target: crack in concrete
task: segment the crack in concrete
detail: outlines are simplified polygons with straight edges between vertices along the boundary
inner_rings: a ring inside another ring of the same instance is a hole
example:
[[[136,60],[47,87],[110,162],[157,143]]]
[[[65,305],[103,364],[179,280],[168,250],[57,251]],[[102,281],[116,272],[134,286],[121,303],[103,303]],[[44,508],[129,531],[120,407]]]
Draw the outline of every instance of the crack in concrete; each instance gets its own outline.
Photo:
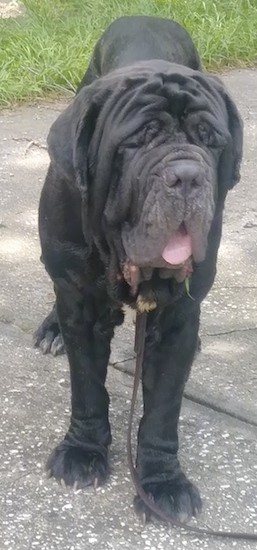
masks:
[[[229,411],[225,409],[221,406],[215,404],[210,401],[206,400],[203,398],[198,397],[194,395],[189,392],[184,392],[184,396],[187,400],[219,413],[220,413],[235,419],[248,425],[253,427],[257,427],[257,421],[253,420],[249,420],[247,417],[242,414],[236,413],[232,411]]]
[[[134,356],[118,361],[113,361],[115,362],[109,361],[109,365],[110,365],[118,370],[120,370],[118,366],[119,365],[121,365],[132,360],[135,360],[135,354]]]
[[[249,328],[241,329],[233,329],[228,331],[224,331],[215,333],[209,333],[203,332],[203,335],[206,336],[211,337],[215,337],[217,336],[231,334],[241,332],[256,331],[257,329],[257,327],[247,327]]]
[[[248,425],[257,428],[257,420],[249,420],[245,415],[241,414],[231,411],[229,411],[221,406],[217,405],[211,401],[197,396],[189,392],[184,392],[184,398],[193,403],[197,404],[215,412],[226,415],[228,417],[235,419]],[[119,365],[122,365],[127,362],[135,359],[135,357],[130,357],[130,358],[115,362],[116,363],[110,363],[111,366],[123,373],[127,374],[132,377],[134,377],[134,373],[129,369],[120,368]]]

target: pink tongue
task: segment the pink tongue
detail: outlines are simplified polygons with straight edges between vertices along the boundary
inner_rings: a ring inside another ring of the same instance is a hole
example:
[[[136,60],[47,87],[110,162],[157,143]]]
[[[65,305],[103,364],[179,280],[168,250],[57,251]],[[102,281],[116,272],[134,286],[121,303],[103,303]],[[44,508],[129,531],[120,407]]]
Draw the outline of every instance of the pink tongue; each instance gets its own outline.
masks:
[[[191,238],[189,234],[184,234],[180,231],[177,231],[170,239],[163,251],[162,256],[166,262],[172,265],[178,265],[184,263],[192,254],[192,249]]]

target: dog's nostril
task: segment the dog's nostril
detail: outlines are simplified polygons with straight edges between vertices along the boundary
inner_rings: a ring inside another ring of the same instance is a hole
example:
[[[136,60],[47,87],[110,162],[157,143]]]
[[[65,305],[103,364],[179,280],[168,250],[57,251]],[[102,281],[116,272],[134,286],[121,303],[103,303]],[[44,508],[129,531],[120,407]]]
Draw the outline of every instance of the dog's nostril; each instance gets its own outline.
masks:
[[[173,167],[173,171],[174,169],[173,176],[174,178],[173,183],[173,187],[182,187],[188,190],[191,189],[195,189],[201,186],[202,180],[202,175],[198,165],[199,164],[188,161],[189,162],[184,161],[183,163],[179,163]]]
[[[173,181],[172,186],[173,188],[177,188],[185,186],[191,188],[195,189],[199,187],[200,185],[200,179],[196,178],[193,178],[188,177],[184,178],[177,178]]]
[[[197,179],[193,178],[195,179],[192,179],[191,186],[192,188],[196,188],[199,187],[200,183]]]
[[[177,178],[173,184],[173,187],[179,187],[183,184],[182,183],[181,179]]]

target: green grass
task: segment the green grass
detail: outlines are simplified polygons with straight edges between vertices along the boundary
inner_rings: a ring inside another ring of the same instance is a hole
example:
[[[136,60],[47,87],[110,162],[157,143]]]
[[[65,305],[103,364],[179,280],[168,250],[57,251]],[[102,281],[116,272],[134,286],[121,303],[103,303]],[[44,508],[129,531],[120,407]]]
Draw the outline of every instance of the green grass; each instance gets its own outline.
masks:
[[[114,19],[122,15],[140,14],[155,15],[173,18],[185,26],[192,36],[199,50],[206,68],[215,71],[229,67],[254,65],[257,60],[257,0],[23,0],[27,14],[16,19],[0,20],[0,105],[5,106],[28,99],[61,95],[74,89],[85,71],[94,43],[105,27]]]

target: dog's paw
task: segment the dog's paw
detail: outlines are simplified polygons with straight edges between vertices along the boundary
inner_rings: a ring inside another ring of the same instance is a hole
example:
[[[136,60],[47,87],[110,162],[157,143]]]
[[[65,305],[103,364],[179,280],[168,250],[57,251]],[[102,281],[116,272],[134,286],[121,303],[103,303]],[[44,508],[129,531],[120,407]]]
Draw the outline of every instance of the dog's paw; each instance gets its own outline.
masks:
[[[62,337],[60,333],[55,336],[53,332],[49,330],[47,331],[46,331],[45,335],[42,339],[37,337],[37,332],[35,333],[34,338],[34,346],[40,348],[43,354],[51,353],[54,357],[55,356],[65,353],[65,350],[63,341]]]
[[[87,451],[80,447],[72,446],[65,441],[63,441],[52,452],[48,459],[46,467],[48,477],[54,477],[61,483],[67,486],[71,486],[77,489],[92,485],[96,487],[104,483],[108,475],[108,461],[104,456],[96,451]]]
[[[201,497],[197,488],[183,476],[182,480],[164,481],[157,483],[150,483],[142,486],[151,502],[159,509],[163,512],[172,519],[179,521],[180,523],[184,523],[190,520],[193,516],[197,517],[201,511],[202,507]],[[135,511],[140,516],[146,520],[149,520],[154,514],[142,500],[138,495],[134,500]]]
[[[36,331],[33,336],[33,340],[34,346],[40,348],[43,354],[50,353],[55,356],[65,353],[64,343],[60,331],[56,311],[54,307],[50,314],[46,318]]]

